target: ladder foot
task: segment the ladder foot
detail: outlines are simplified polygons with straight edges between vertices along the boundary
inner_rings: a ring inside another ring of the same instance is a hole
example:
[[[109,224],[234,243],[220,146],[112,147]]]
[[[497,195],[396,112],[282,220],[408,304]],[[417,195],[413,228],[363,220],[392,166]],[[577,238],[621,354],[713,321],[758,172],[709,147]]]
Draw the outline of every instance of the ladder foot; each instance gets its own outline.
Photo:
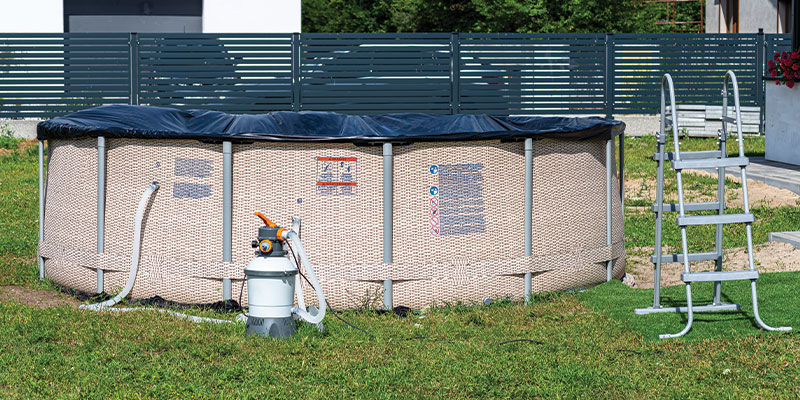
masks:
[[[661,334],[659,335],[659,339],[666,339],[677,338],[683,336],[691,330],[692,322],[690,319],[687,324],[684,328],[684,329],[677,333],[673,334]]]
[[[768,325],[767,325],[757,316],[756,315],[756,320],[759,326],[765,330],[770,331],[791,331],[792,327],[785,326],[781,327],[772,327]]]
[[[741,306],[738,304],[718,303],[716,304],[710,304],[692,307],[694,312],[703,312],[726,311],[741,311]],[[660,306],[656,307],[638,308],[633,311],[637,315],[642,315],[656,313],[664,313],[687,312],[689,308],[685,306],[675,307],[668,307]]]
[[[659,339],[668,339],[680,337],[684,335],[690,331],[692,327],[693,321],[693,312],[692,297],[691,284],[687,282],[686,286],[687,308],[687,321],[685,327],[679,332],[675,334],[663,334],[659,335]],[[685,243],[685,236],[684,238],[684,245]]]

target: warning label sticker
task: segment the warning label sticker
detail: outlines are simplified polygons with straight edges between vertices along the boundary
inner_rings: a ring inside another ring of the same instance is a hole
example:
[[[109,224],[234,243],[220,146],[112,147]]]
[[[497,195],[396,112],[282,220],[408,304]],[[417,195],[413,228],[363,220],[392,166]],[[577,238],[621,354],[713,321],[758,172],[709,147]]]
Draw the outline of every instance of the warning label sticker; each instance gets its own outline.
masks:
[[[480,163],[466,164],[447,164],[431,165],[429,168],[431,185],[428,185],[431,234],[437,236],[462,235],[485,232],[486,228],[484,196],[484,179],[483,175],[484,165]]]
[[[316,157],[316,183],[317,193],[323,195],[353,195],[357,194],[357,157]]]

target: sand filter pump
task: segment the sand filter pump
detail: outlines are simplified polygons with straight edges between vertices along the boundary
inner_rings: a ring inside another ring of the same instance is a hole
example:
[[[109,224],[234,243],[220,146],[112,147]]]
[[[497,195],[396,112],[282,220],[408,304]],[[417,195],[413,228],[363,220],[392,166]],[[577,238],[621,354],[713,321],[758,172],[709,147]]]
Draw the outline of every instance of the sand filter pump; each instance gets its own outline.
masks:
[[[296,331],[294,319],[299,319],[320,326],[326,311],[325,297],[298,235],[300,220],[295,218],[291,229],[279,227],[260,212],[255,213],[266,225],[259,228],[257,240],[252,241],[256,256],[244,270],[247,281],[249,311],[247,315],[245,334],[276,337],[285,337],[293,335]],[[306,278],[316,292],[319,308],[311,306],[307,309],[304,300],[301,279]],[[298,268],[297,256],[305,271],[305,277]],[[293,306],[296,294],[297,306]]]

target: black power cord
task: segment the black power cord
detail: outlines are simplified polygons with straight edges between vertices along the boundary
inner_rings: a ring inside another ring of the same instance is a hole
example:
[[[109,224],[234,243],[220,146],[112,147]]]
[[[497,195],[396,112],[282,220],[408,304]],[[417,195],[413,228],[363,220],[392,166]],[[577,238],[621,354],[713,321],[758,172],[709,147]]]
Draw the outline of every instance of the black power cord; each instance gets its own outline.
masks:
[[[301,265],[298,260],[289,241],[288,238],[285,242],[289,249],[299,274],[313,289],[313,285],[310,281],[301,271]],[[351,323],[340,316],[330,304],[325,304],[331,311],[335,317],[349,326],[369,336],[374,336],[363,329]]]
[[[285,241],[289,249],[298,271],[298,273],[313,289],[313,285],[310,281],[301,271],[301,265],[297,258],[289,240]],[[327,304],[328,309],[329,308],[336,318],[351,327],[369,336],[374,337],[374,335],[351,323],[340,316],[330,304]],[[498,345],[504,345],[512,343],[532,343],[542,345],[546,344],[544,342],[536,340],[524,338],[514,339],[499,343]],[[419,335],[403,339],[403,341],[420,340],[426,340],[431,338]],[[437,340],[443,343],[453,344],[453,341]],[[241,302],[241,290],[240,292],[240,304]]]

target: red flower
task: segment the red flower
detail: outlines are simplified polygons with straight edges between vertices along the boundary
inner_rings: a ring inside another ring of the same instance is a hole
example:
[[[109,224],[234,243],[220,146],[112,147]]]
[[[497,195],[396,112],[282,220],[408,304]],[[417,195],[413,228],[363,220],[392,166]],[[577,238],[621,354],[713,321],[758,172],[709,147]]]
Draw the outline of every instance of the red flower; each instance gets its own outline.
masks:
[[[769,60],[768,62],[768,66],[771,68],[775,68],[776,67],[776,63],[772,60]]]
[[[791,53],[791,59],[796,60],[800,59],[800,51],[796,51]]]
[[[794,81],[790,80],[786,82],[786,86],[789,88],[793,88],[794,86]]]
[[[770,70],[770,74],[772,77],[776,77],[777,75],[777,71],[773,70],[771,72]]]
[[[796,70],[800,69],[800,65],[796,64],[793,64],[791,68],[796,71]]]
[[[786,58],[788,54],[787,53],[786,51],[782,51],[781,54],[781,58]]]

